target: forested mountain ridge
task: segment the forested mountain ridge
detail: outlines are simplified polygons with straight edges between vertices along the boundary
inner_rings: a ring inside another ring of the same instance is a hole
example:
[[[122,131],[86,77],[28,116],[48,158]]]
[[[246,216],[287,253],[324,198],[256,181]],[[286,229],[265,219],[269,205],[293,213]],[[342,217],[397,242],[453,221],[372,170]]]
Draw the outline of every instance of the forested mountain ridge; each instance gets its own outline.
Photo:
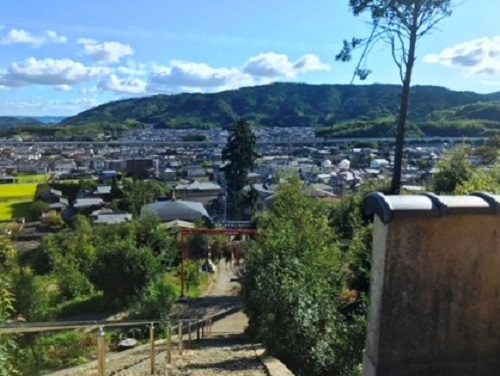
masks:
[[[35,116],[31,117],[25,116],[0,116],[0,129],[12,128],[21,127],[23,128],[28,127],[41,127],[49,125],[56,125],[66,118],[65,117],[53,116],[41,116],[37,117]]]
[[[43,123],[36,119],[31,117],[27,117],[7,116],[0,116],[0,128],[5,128],[21,126],[38,126],[43,124]]]
[[[420,119],[410,120],[407,124],[407,135],[415,137],[431,137],[435,136],[448,137],[488,137],[500,134],[500,100],[490,102],[479,102],[432,112]],[[374,119],[362,118],[338,122],[334,125],[326,127],[318,128],[316,132],[317,136],[328,138],[363,137],[395,137],[396,120],[394,116],[387,116]]]
[[[63,121],[63,120],[67,118],[64,116],[38,116],[34,117],[34,119],[42,123],[47,124],[57,124]]]
[[[224,127],[229,126],[242,117],[257,126],[303,126],[328,127],[344,121],[359,120],[372,120],[395,116],[399,104],[400,86],[379,84],[367,85],[315,85],[296,83],[276,83],[268,85],[240,88],[236,90],[207,94],[193,94],[159,95],[115,101],[92,108],[62,122],[63,125],[90,125],[103,126],[118,124],[131,126],[143,124],[150,124],[157,128]],[[428,119],[430,114],[480,102],[500,101],[500,93],[484,94],[469,92],[459,92],[436,86],[415,86],[412,90],[410,102],[410,120],[420,122]]]

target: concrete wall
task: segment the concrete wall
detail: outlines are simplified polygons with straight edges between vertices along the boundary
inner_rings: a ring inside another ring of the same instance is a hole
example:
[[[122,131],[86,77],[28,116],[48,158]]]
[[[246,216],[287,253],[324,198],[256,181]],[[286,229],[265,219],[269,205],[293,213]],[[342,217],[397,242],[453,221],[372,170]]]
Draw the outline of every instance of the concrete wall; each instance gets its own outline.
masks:
[[[364,362],[364,376],[394,376],[424,376],[500,375],[500,215],[472,215],[468,214],[427,218],[397,217],[385,224],[375,215],[371,296],[366,352]]]

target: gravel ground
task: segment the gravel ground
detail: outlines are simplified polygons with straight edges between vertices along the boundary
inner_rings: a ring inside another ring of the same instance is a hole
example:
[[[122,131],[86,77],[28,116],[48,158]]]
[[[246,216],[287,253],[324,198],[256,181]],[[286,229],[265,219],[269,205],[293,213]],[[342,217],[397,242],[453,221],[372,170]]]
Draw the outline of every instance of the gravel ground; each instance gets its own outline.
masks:
[[[197,343],[193,343],[191,348],[184,349],[183,354],[179,355],[176,345],[176,338],[173,339],[172,364],[166,364],[166,353],[164,344],[156,345],[155,370],[155,375],[204,376],[218,375],[253,376],[262,376],[267,375],[265,368],[257,357],[253,346],[249,344],[243,332],[247,322],[246,316],[238,308],[242,307],[240,299],[237,295],[238,285],[234,280],[234,274],[221,263],[214,282],[205,296],[190,301],[176,310],[176,318],[193,318],[206,317],[218,313],[230,311],[226,316],[213,323],[211,336]],[[128,352],[119,354],[110,354],[107,360],[106,375],[133,376],[151,375],[150,369],[149,346],[146,345]],[[82,370],[66,370],[66,373],[57,373],[57,376],[92,376],[97,375],[96,366]]]
[[[156,356],[155,369],[155,375],[204,376],[226,375],[245,376],[263,376],[267,375],[264,367],[257,357],[254,349],[242,335],[230,335],[218,336],[204,340],[202,345],[189,349],[184,350],[182,355],[179,355],[177,349],[173,350],[172,364],[166,364],[166,351],[159,351]],[[146,349],[143,354],[138,354],[129,360],[136,363],[125,370],[122,365],[127,363],[125,358],[119,366],[120,371],[110,363],[106,369],[108,375],[133,376],[141,376],[150,375],[150,360]],[[95,371],[75,375],[82,376],[96,375]]]

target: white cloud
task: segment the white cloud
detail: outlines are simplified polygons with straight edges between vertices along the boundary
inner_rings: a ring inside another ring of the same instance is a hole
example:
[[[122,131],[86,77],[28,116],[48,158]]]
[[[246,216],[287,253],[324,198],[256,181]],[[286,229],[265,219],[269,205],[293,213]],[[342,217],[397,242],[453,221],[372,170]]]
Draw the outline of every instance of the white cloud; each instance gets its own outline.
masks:
[[[151,92],[164,92],[168,93],[185,92],[211,92],[268,83],[276,79],[289,79],[307,71],[328,70],[329,66],[321,61],[316,55],[310,54],[304,55],[294,62],[289,59],[287,55],[274,53],[263,53],[251,58],[239,68],[229,67],[214,68],[205,63],[200,63],[180,61],[171,61],[168,66],[154,66],[153,71],[149,78],[147,90]]]
[[[116,69],[117,72],[126,75],[144,75],[148,73],[144,70],[133,68],[122,66],[118,67]]]
[[[39,99],[12,101],[0,101],[0,115],[12,115],[35,116],[51,115],[60,116],[71,116],[82,111],[101,104],[102,103],[91,97],[83,97],[79,98],[66,100],[51,100],[47,101]]]
[[[80,89],[80,93],[84,95],[93,95],[97,93],[98,91],[97,87],[93,86],[89,86],[91,87],[85,85]]]
[[[94,61],[104,63],[115,63],[119,62],[121,58],[132,55],[134,52],[130,45],[112,41],[108,42],[104,42],[100,43],[95,40],[86,38],[79,38],[78,43],[83,45],[84,53],[90,56]]]
[[[47,39],[48,40],[53,43],[65,43],[67,42],[67,38],[65,36],[61,36],[56,33],[55,31],[49,30],[47,31],[45,31],[45,36]]]
[[[125,65],[126,66],[121,66],[117,68],[116,69],[117,72],[125,75],[129,75],[134,76],[143,75],[147,74],[146,65],[146,64],[136,62],[132,60],[128,60]]]
[[[110,69],[102,67],[89,67],[69,59],[63,59],[57,60],[49,58],[40,60],[30,57],[19,63],[15,62],[6,70],[0,71],[0,84],[9,87],[19,87],[31,85],[52,85],[57,86],[66,85],[70,86],[80,82],[88,80],[103,74],[109,73]]]
[[[330,69],[315,55],[307,54],[292,62],[285,54],[265,53],[251,58],[241,65],[234,67],[214,67],[205,63],[174,60],[166,65],[158,65],[154,63],[143,64],[130,59],[123,59],[121,63],[113,66],[106,66],[99,64],[88,65],[69,59],[39,59],[31,57],[19,62],[15,62],[5,69],[0,69],[0,90],[35,85],[51,86],[55,91],[71,91],[76,84],[80,84],[78,92],[86,101],[76,103],[76,99],[71,101],[47,102],[45,107],[35,100],[25,104],[35,113],[37,109],[42,113],[54,109],[53,114],[66,113],[90,107],[98,104],[94,97],[102,95],[103,91],[125,96],[133,96],[151,93],[215,92],[268,83],[281,79],[289,80],[305,72]],[[113,42],[102,43],[89,39],[81,39],[77,42],[82,45],[93,59],[100,62],[118,62],[125,56],[132,53],[132,49],[108,48],[106,43],[117,43]],[[143,77],[149,73],[148,78]]]
[[[423,60],[428,63],[435,63],[451,67],[460,67],[464,69],[467,75],[495,76],[500,74],[500,35],[489,38],[486,37],[465,42],[445,49],[439,53],[426,55]]]
[[[294,70],[301,73],[311,71],[326,71],[330,70],[330,66],[327,64],[322,62],[319,57],[313,54],[307,54],[300,57],[293,65]]]
[[[244,66],[244,71],[252,75],[268,77],[293,77],[293,63],[289,61],[288,56],[283,54],[269,53],[262,53],[257,56],[250,58]]]
[[[128,78],[124,79],[120,78],[114,74],[111,74],[110,76],[103,80],[98,83],[98,88],[103,91],[111,91],[120,94],[140,94],[145,93],[147,82],[137,78]]]
[[[12,29],[4,35],[0,37],[0,44],[6,45],[13,44],[28,44],[37,47],[45,44],[54,43],[66,43],[68,39],[64,36],[58,35],[55,31],[49,30],[44,31],[41,35],[35,35],[25,30],[21,29]]]
[[[59,85],[55,86],[55,89],[58,91],[67,91],[71,90],[72,87],[70,85],[62,84],[64,85]]]
[[[294,62],[290,61],[287,55],[274,53],[262,53],[249,59],[245,64],[243,68],[244,72],[255,76],[268,77],[280,77],[291,78],[295,77],[298,73],[302,73],[310,71],[324,70],[328,70],[329,66],[321,61],[316,55],[310,54],[304,55]]]
[[[177,61],[172,61],[169,66],[156,66],[150,76],[147,90],[154,91],[176,92],[181,91],[207,91],[222,90],[255,84],[254,80],[250,75],[240,71],[236,68],[214,68],[204,63],[200,63]]]
[[[79,38],[77,42],[79,44],[96,44],[98,43],[97,40],[89,38]]]

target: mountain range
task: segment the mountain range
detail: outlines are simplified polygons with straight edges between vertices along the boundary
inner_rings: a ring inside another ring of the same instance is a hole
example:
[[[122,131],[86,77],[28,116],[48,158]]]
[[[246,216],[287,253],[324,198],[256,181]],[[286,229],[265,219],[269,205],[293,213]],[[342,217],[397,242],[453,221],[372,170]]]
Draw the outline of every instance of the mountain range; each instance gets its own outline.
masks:
[[[351,136],[345,129],[351,127],[353,121],[372,127],[371,123],[384,120],[392,124],[398,108],[401,86],[378,84],[370,85],[315,85],[295,83],[276,83],[268,85],[241,88],[237,90],[208,94],[193,94],[159,95],[115,101],[95,107],[65,120],[62,124],[70,125],[143,124],[152,125],[156,128],[198,128],[227,127],[242,118],[258,126],[310,126],[330,130],[330,135],[336,137],[336,128],[345,136]],[[472,92],[459,92],[436,86],[413,86],[411,95],[409,119],[412,123],[427,124],[435,124],[441,122],[447,128],[450,121],[461,120],[471,120],[494,122],[487,127],[500,127],[500,92],[488,94],[480,94]],[[474,111],[468,113],[468,105],[476,106]],[[382,136],[387,136],[393,130],[385,129]]]
[[[63,121],[67,117],[51,116],[28,117],[20,116],[0,116],[0,128],[23,127],[33,127],[58,124]]]
[[[299,83],[276,83],[267,85],[248,87],[216,93],[203,94],[199,93],[168,95],[158,95],[114,101],[95,107],[63,120],[60,125],[65,127],[122,128],[142,127],[148,125],[157,128],[198,128],[229,127],[240,119],[244,119],[256,126],[275,126],[280,127],[311,126],[317,128],[319,135],[326,137],[354,137],[390,136],[394,134],[394,125],[399,103],[401,87],[397,85],[378,84],[368,85],[315,85]],[[411,93],[409,116],[409,130],[412,135],[489,135],[500,131],[500,92],[488,94],[454,91],[438,86],[414,86]]]

